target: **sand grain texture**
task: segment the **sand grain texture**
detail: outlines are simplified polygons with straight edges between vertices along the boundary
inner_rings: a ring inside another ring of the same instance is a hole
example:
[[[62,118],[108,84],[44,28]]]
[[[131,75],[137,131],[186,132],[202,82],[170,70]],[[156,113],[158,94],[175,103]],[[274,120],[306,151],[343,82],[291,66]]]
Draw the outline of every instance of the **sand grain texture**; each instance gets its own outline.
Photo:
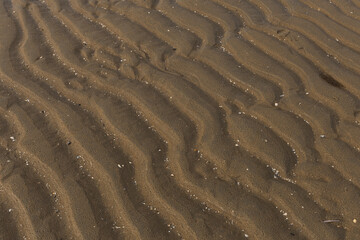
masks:
[[[285,239],[353,240],[360,238],[360,2],[356,0],[79,0],[0,0],[0,239],[254,239],[258,240]]]

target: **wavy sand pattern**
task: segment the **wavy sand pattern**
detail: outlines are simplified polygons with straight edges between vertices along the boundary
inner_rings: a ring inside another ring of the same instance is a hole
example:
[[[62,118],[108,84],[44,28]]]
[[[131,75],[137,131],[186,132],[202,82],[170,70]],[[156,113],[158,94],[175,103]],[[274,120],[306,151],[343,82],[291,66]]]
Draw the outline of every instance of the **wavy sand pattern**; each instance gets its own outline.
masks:
[[[0,0],[0,239],[291,239],[360,240],[360,0],[354,0],[31,0]]]

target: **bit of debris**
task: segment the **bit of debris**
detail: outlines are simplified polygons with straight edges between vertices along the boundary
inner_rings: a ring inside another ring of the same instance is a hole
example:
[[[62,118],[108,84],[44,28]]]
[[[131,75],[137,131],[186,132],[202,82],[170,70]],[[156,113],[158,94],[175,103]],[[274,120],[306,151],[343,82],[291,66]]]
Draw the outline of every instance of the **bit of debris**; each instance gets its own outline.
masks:
[[[328,223],[339,222],[341,221],[337,219],[333,219],[331,220],[324,220],[323,223]]]

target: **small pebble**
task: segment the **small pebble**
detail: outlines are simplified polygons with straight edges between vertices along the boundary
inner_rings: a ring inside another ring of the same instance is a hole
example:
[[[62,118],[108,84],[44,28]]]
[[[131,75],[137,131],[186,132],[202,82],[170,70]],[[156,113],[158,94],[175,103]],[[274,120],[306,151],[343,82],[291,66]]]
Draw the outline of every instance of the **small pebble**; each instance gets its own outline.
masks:
[[[353,223],[357,223],[357,219],[353,219]]]

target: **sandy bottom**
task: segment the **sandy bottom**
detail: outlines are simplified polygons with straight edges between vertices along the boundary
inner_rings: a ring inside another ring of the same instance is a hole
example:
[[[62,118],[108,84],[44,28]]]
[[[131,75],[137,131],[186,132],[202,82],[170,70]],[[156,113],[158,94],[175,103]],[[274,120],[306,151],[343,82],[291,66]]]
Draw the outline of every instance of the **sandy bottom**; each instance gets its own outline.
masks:
[[[268,240],[314,239],[325,240],[360,239],[360,0],[62,0],[0,0],[0,239],[72,239],[76,240],[117,239],[245,239]]]

